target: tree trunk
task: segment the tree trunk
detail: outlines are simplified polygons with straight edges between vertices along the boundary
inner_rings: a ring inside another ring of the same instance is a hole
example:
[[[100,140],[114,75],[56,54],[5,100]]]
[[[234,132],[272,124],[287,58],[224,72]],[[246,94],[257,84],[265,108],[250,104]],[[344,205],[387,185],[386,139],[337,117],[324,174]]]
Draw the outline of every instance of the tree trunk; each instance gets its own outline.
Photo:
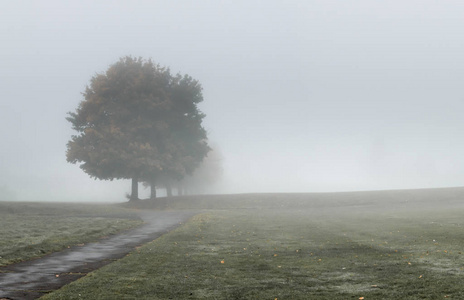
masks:
[[[172,197],[172,188],[170,183],[169,183],[167,184],[166,185],[166,189],[167,197]]]
[[[130,201],[134,201],[139,200],[138,195],[138,180],[135,176],[133,179],[132,177],[132,185],[131,192]]]
[[[150,185],[151,191],[150,199],[152,200],[156,199],[156,190],[155,181],[154,179],[150,181]]]

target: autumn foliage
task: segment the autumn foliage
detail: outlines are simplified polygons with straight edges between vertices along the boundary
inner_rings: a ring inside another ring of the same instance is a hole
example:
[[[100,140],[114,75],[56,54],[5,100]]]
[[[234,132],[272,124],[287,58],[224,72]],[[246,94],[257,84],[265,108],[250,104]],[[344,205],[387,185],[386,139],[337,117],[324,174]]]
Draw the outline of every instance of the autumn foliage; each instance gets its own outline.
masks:
[[[70,112],[67,119],[79,134],[73,136],[67,145],[67,161],[71,163],[79,163],[81,169],[92,177],[105,180],[122,179],[132,179],[132,191],[131,200],[138,199],[137,183],[142,180],[155,184],[157,177],[168,177],[178,180],[193,172],[207,154],[210,149],[206,141],[206,132],[202,125],[202,121],[205,116],[196,105],[203,100],[201,84],[188,75],[172,75],[169,69],[156,64],[151,60],[145,60],[141,58],[124,57],[109,67],[105,73],[95,75],[83,94],[84,99],[79,105],[75,112]]]

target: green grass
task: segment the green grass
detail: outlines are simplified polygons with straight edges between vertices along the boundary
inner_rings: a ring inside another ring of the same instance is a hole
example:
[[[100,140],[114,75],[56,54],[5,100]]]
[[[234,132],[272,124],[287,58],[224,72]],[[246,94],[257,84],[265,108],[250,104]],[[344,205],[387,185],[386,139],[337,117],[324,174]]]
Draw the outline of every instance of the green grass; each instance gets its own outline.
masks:
[[[126,210],[108,205],[74,204],[44,203],[0,202],[0,267],[13,263],[38,257],[76,245],[95,241],[102,237],[114,234],[141,224],[141,220],[135,219],[135,215]]]
[[[464,231],[462,218],[464,211],[463,207],[425,209],[413,208],[398,210],[367,206],[359,207],[354,205],[341,207],[326,204],[326,208],[288,209],[258,209],[211,211],[197,216],[181,227],[138,249],[125,258],[100,269],[44,297],[48,300],[53,299],[362,299],[464,299]]]

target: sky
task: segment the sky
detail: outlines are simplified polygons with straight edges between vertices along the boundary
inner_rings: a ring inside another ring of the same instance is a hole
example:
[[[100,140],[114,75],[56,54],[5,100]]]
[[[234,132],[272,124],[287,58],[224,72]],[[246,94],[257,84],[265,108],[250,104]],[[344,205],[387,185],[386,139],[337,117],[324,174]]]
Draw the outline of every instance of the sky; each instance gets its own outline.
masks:
[[[66,162],[66,144],[74,133],[65,118],[83,100],[82,93],[92,76],[105,70],[123,56],[129,55],[151,59],[175,73],[189,74],[202,83],[204,99],[199,108],[207,115],[204,122],[210,140],[222,155],[223,175],[207,192],[213,193],[284,192],[324,192],[464,186],[464,117],[464,18],[464,1],[405,0],[373,1],[368,0],[230,1],[120,1],[55,1],[2,1],[0,12],[0,189],[3,199],[65,201],[124,201],[124,194],[130,191],[130,180],[104,181],[92,179],[77,166]]]

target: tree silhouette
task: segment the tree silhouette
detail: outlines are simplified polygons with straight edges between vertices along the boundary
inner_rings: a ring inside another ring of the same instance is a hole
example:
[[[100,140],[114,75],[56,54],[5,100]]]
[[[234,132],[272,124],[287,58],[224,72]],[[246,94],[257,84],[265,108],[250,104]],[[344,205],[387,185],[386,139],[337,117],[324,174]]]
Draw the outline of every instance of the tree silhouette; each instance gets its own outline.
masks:
[[[187,75],[171,75],[170,70],[156,64],[151,60],[126,56],[108,68],[105,73],[95,75],[83,94],[84,99],[79,105],[75,112],[70,112],[67,119],[79,134],[73,136],[67,145],[67,161],[71,163],[80,163],[80,168],[92,177],[104,180],[123,179],[132,179],[132,188],[130,200],[138,200],[138,181],[156,182],[156,178],[162,174],[174,178],[182,178],[193,171],[208,153],[209,148],[206,142],[206,132],[202,126],[202,121],[205,115],[199,111],[197,104],[203,100],[201,84]]]

